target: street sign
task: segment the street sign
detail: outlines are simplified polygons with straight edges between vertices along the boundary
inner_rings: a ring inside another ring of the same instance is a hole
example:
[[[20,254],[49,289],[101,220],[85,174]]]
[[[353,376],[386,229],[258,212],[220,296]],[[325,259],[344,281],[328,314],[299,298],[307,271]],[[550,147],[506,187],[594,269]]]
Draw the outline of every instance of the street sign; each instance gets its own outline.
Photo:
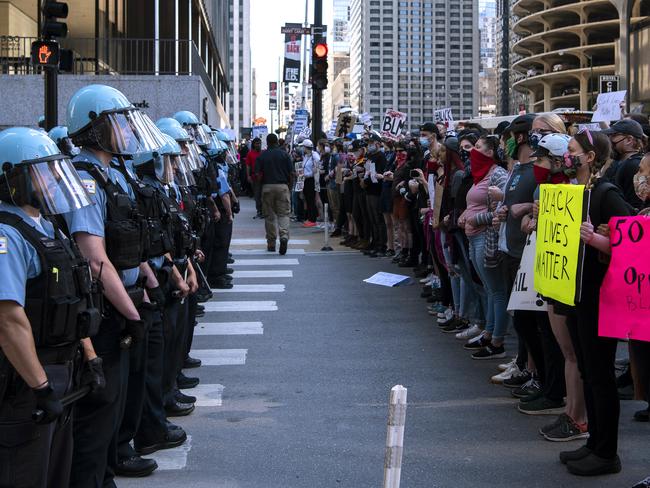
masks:
[[[600,83],[600,93],[607,93],[619,91],[620,76],[616,75],[602,75],[599,77]]]
[[[311,27],[293,26],[281,26],[281,34],[296,35],[311,35]]]

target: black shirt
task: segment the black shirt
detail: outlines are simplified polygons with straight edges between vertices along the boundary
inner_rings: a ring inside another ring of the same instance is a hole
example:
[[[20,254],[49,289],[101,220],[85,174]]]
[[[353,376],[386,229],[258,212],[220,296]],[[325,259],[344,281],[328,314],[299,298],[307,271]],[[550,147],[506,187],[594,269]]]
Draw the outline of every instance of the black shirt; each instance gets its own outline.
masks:
[[[620,188],[626,201],[633,207],[637,209],[642,209],[644,206],[643,202],[639,199],[635,192],[633,180],[638,171],[643,155],[639,153],[631,156],[625,160],[615,163],[616,165],[615,176],[612,182]]]
[[[387,163],[386,159],[384,155],[380,150],[376,152],[368,155],[368,160],[375,164],[375,169],[377,174],[384,174]],[[373,183],[370,177],[365,178],[365,190],[368,195],[375,195],[377,196],[381,194],[382,184],[381,182]]]
[[[256,173],[263,175],[262,184],[289,184],[291,176],[293,172],[293,164],[289,155],[286,151],[277,146],[264,150],[256,161]]]
[[[534,175],[533,167],[533,163],[518,164],[514,167],[505,189],[504,203],[510,210],[513,205],[523,203],[530,203],[534,202],[534,194],[537,187],[537,182]],[[506,240],[509,255],[515,258],[521,258],[523,253],[527,237],[525,233],[521,231],[521,223],[523,216],[519,218],[513,217],[512,212],[509,210],[506,222]]]

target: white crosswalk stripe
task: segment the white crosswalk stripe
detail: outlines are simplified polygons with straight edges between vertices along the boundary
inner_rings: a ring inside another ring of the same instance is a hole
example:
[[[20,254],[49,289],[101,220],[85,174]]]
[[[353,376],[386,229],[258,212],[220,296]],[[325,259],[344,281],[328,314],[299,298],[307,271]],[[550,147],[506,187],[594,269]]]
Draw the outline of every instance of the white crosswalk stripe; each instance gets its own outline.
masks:
[[[277,258],[273,259],[239,259],[231,266],[281,266],[279,265],[294,266],[299,264],[298,259],[286,258]]]
[[[192,349],[190,353],[191,356],[202,361],[202,366],[214,366],[237,365],[245,365],[248,349]]]
[[[238,239],[232,239],[231,246],[254,245],[262,245],[266,246],[267,243],[266,239],[252,239],[240,238]],[[289,239],[289,246],[294,245],[309,245],[311,241],[302,239]]]
[[[266,256],[270,258],[281,256],[277,253],[271,253],[265,249],[243,249],[233,248],[231,251],[233,255],[238,256],[247,256],[249,255]],[[286,255],[305,255],[306,251],[302,248],[298,248],[294,249],[288,248]]]
[[[200,322],[194,329],[194,336],[201,336],[226,335],[259,335],[263,334],[263,322],[221,322],[217,323],[213,322],[204,323]]]
[[[281,284],[236,284],[230,289],[212,289],[213,292],[218,294],[225,293],[281,293],[285,291],[285,285]]]
[[[199,407],[219,407],[223,405],[223,396],[224,386],[220,384],[199,384],[199,385],[186,392],[198,398],[194,406]]]
[[[293,271],[289,270],[256,270],[252,271],[244,270],[235,270],[233,274],[232,273],[233,278],[293,278]]]
[[[277,311],[277,306],[275,301],[209,301],[204,304],[205,312],[247,312],[270,311]]]

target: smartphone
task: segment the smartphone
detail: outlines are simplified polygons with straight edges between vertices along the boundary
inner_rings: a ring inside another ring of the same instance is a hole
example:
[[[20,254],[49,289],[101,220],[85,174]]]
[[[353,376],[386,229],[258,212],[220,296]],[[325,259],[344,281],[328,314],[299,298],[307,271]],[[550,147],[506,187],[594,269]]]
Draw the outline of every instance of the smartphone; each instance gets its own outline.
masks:
[[[410,177],[413,178],[418,178],[420,175],[418,171],[416,170],[411,170],[410,173]]]

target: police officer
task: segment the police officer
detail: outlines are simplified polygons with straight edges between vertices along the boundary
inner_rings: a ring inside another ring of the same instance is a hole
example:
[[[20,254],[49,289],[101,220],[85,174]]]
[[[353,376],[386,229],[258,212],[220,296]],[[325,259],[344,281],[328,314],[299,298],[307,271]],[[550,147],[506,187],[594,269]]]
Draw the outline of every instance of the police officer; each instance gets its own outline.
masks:
[[[118,431],[124,414],[129,370],[129,346],[135,341],[142,341],[145,337],[145,325],[138,307],[148,299],[138,280],[140,272],[147,276],[147,286],[154,288],[158,286],[153,273],[144,260],[147,224],[137,210],[133,193],[124,176],[114,165],[115,161],[140,152],[156,150],[164,143],[162,135],[148,117],[135,109],[120,91],[104,85],[89,85],[77,91],[68,103],[67,124],[71,139],[81,150],[73,161],[94,204],[64,214],[67,225],[83,254],[90,262],[92,273],[102,281],[107,308],[99,332],[92,340],[96,352],[103,360],[107,386],[101,395],[89,395],[75,405],[73,466],[70,486],[88,488],[114,485],[112,467],[117,464]],[[147,474],[157,468],[155,461],[133,456],[129,468],[132,473]]]
[[[80,340],[96,333],[101,314],[93,305],[89,266],[71,241],[42,216],[87,208],[91,201],[69,160],[43,132],[26,128],[9,128],[0,133],[0,267],[3,271],[3,284],[0,290],[0,442],[0,487],[29,487],[68,486],[72,448],[72,410],[60,399],[75,387],[75,368],[80,352]],[[88,339],[84,339],[86,364],[81,382],[99,390],[103,384],[101,359],[97,358]],[[33,411],[40,410],[34,419]]]
[[[67,127],[63,126],[56,126],[49,131],[48,135],[57,145],[60,149],[61,153],[69,157],[73,157],[79,154],[79,148],[74,145],[69,137]]]

